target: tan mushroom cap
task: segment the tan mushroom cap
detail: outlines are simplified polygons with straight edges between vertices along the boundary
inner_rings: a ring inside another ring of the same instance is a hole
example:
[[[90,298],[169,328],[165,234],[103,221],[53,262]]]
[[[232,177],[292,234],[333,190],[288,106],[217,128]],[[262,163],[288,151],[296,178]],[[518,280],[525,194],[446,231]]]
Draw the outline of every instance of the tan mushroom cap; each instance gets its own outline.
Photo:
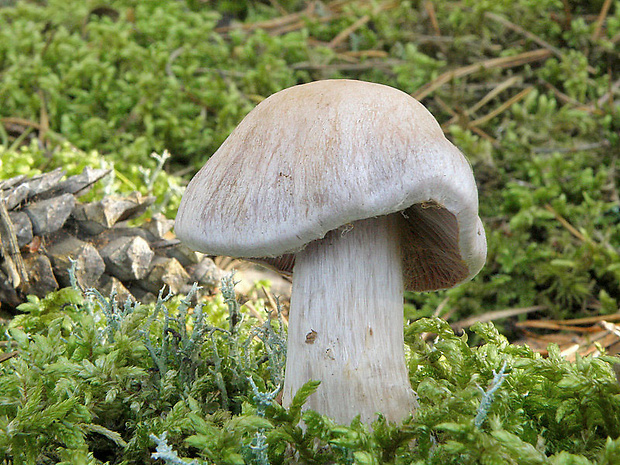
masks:
[[[312,241],[323,238],[326,233],[363,219],[401,212],[405,288],[420,291],[451,287],[474,276],[483,265],[486,254],[486,239],[478,213],[477,191],[471,167],[459,150],[446,139],[438,123],[425,107],[407,94],[385,85],[349,80],[325,80],[288,88],[269,97],[251,111],[191,181],[182,199],[175,225],[177,236],[191,247],[205,253],[238,257],[268,257],[285,272],[293,270],[290,256]]]

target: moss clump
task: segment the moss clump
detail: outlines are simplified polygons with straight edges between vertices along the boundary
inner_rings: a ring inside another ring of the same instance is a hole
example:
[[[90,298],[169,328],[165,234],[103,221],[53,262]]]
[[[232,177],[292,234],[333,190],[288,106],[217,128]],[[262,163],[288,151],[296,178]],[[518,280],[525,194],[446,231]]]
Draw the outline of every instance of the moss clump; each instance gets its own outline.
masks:
[[[114,298],[105,298],[96,291],[83,292],[70,288],[53,293],[42,299],[33,297],[19,308],[23,312],[3,328],[5,344],[19,355],[0,364],[1,401],[0,406],[0,458],[18,463],[55,463],[65,461],[74,456],[93,463],[150,463],[150,435],[166,433],[184,454],[191,450],[180,441],[193,432],[195,423],[213,428],[242,424],[252,419],[237,417],[250,407],[244,407],[252,385],[256,389],[274,388],[280,380],[285,352],[280,322],[268,320],[263,326],[254,327],[239,312],[231,277],[223,282],[224,294],[196,307],[189,306],[193,293],[184,298],[160,294],[158,302],[150,306],[129,302],[120,306]],[[237,438],[227,447],[241,448],[244,443],[238,441],[242,432],[222,429],[221,434]]]
[[[172,464],[180,455],[201,463],[289,463],[295,455],[309,463],[477,464],[482,463],[524,463],[547,464],[578,463],[612,464],[620,458],[620,388],[611,366],[620,363],[618,356],[586,357],[569,364],[552,345],[547,359],[526,347],[512,345],[489,324],[472,328],[484,344],[470,348],[466,336],[456,336],[442,319],[422,319],[406,328],[410,377],[421,403],[416,415],[400,424],[388,424],[380,416],[370,429],[355,419],[350,425],[340,425],[311,411],[301,411],[305,401],[321,384],[309,381],[286,410],[275,401],[281,386],[285,351],[281,320],[268,319],[262,326],[254,326],[238,305],[230,278],[223,283],[223,293],[203,306],[192,307],[189,299],[162,295],[153,307],[130,302],[122,306],[94,292],[84,293],[68,288],[22,305],[23,314],[4,327],[4,344],[18,354],[0,363],[0,459],[25,463],[79,463],[143,464],[160,457]],[[432,348],[419,338],[424,331],[439,334]]]

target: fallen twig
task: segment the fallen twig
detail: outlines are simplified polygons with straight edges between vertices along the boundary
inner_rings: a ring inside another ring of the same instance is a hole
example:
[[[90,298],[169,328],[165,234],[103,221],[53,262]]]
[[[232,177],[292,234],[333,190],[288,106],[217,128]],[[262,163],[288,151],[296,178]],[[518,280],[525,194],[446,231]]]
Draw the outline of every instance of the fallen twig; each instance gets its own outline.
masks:
[[[531,32],[512,22],[501,16],[491,12],[485,12],[484,16],[494,21],[499,23],[503,26],[516,32],[520,33],[540,46],[550,51],[557,57],[561,58],[562,54],[561,50],[550,44]]]
[[[455,79],[469,75],[482,70],[510,68],[537,61],[545,60],[553,54],[548,49],[539,49],[532,51],[526,52],[513,56],[496,58],[490,59],[443,73],[433,81],[423,86],[411,95],[415,98],[421,100],[445,84]]]
[[[552,213],[559,222],[574,236],[583,242],[590,242],[587,238],[555,210],[550,204],[545,204],[545,209]]]
[[[471,127],[480,125],[485,123],[505,111],[513,105],[521,100],[527,96],[530,92],[534,90],[534,87],[528,87],[517,94],[489,113],[486,115],[470,122],[469,125]]]
[[[599,142],[592,143],[573,146],[571,147],[534,147],[532,150],[533,153],[552,153],[556,152],[563,153],[572,153],[582,151],[586,151],[601,148],[608,147],[611,145],[610,140],[604,139]]]
[[[369,69],[383,69],[388,70],[395,65],[402,63],[402,60],[367,60],[361,63],[346,63],[324,64],[317,64],[306,62],[298,63],[291,66],[292,69],[303,70],[344,71],[361,71]]]
[[[591,40],[593,41],[597,40],[600,36],[603,24],[605,21],[609,11],[610,5],[611,7],[612,1],[610,0],[605,0],[602,7],[597,20],[595,28],[592,34]]]
[[[600,329],[594,326],[586,327],[565,324],[562,322],[557,322],[550,320],[527,320],[529,321],[518,322],[514,325],[520,328],[526,327],[529,328],[548,329],[555,330],[571,331],[581,333],[591,333],[600,331]]]
[[[446,128],[455,123],[460,119],[463,118],[463,114],[468,117],[474,114],[479,109],[492,100],[502,92],[518,83],[522,82],[522,78],[519,76],[513,76],[497,85],[480,100],[475,104],[460,114],[450,111],[453,116],[450,120],[442,124],[442,128]]]
[[[17,351],[14,351],[6,353],[1,353],[0,356],[0,363],[4,362],[10,359],[19,355],[19,352]]]
[[[620,321],[620,313],[614,313],[616,314],[603,315],[565,320],[530,320],[516,323],[516,326],[522,328],[536,328],[582,332],[594,332],[599,331],[598,326],[603,322]],[[588,325],[586,324],[592,325],[585,327],[579,325]]]
[[[512,87],[517,84],[521,83],[523,80],[521,76],[513,76],[508,79],[500,83],[487,94],[483,98],[465,112],[468,114],[472,114],[478,110],[487,103],[489,102],[505,90]]]
[[[369,15],[364,15],[348,27],[344,29],[333,38],[329,43],[329,47],[333,49],[339,46],[343,42],[353,33],[358,29],[368,23],[371,19]]]
[[[547,306],[543,305],[538,305],[534,306],[517,308],[512,308],[488,312],[483,314],[470,317],[451,324],[451,327],[456,330],[469,327],[478,322],[487,322],[534,312],[547,309]]]
[[[600,107],[604,104],[609,100],[612,99],[613,101],[613,94],[619,90],[620,88],[620,79],[619,79],[614,82],[614,83],[610,85],[609,91],[607,92],[597,100],[597,106]],[[620,38],[620,33],[619,36]]]
[[[6,268],[9,274],[9,279],[14,288],[18,288],[23,286],[28,283],[29,278],[18,244],[18,242],[13,224],[6,207],[4,199],[0,197],[0,246],[1,256],[4,257]]]
[[[429,1],[424,2],[424,7],[428,15],[432,28],[434,32],[437,36],[442,36],[441,32],[437,18],[433,2]]]
[[[237,24],[215,28],[215,32],[222,33],[228,32],[235,29],[241,29],[249,31],[257,29],[264,29],[266,30],[289,26],[302,20],[306,17],[314,17],[316,13],[316,2],[312,2],[302,11],[285,15],[272,19],[251,23]]]

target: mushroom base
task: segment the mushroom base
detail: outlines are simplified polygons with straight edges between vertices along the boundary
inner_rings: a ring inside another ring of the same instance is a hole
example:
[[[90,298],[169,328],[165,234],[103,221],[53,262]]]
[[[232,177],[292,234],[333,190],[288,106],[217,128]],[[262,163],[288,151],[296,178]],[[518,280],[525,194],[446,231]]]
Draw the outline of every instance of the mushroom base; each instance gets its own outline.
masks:
[[[309,397],[305,407],[327,415],[342,423],[348,423],[359,414],[363,422],[370,423],[381,413],[390,421],[400,421],[413,412],[417,404],[415,394],[411,388],[404,356],[403,321],[403,276],[400,242],[396,215],[390,215],[355,222],[347,228],[331,231],[322,239],[311,243],[296,256],[288,331],[288,352],[284,388],[283,404],[289,406],[297,390],[308,380],[320,380],[321,384],[316,392]]]

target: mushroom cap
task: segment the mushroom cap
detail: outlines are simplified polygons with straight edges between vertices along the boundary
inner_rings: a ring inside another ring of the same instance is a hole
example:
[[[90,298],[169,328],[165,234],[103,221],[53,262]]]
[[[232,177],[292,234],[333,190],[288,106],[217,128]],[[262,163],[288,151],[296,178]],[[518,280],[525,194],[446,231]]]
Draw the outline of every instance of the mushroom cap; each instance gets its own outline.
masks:
[[[446,139],[438,123],[423,105],[406,93],[385,85],[351,80],[325,80],[291,87],[270,96],[249,113],[190,182],[182,199],[175,225],[176,235],[189,246],[204,253],[248,258],[277,257],[271,263],[288,263],[280,269],[292,268],[290,256],[312,241],[323,238],[326,233],[359,220],[401,212],[402,218],[405,288],[422,291],[451,287],[474,276],[485,262],[486,238],[478,213],[477,189],[470,165],[460,151]]]

